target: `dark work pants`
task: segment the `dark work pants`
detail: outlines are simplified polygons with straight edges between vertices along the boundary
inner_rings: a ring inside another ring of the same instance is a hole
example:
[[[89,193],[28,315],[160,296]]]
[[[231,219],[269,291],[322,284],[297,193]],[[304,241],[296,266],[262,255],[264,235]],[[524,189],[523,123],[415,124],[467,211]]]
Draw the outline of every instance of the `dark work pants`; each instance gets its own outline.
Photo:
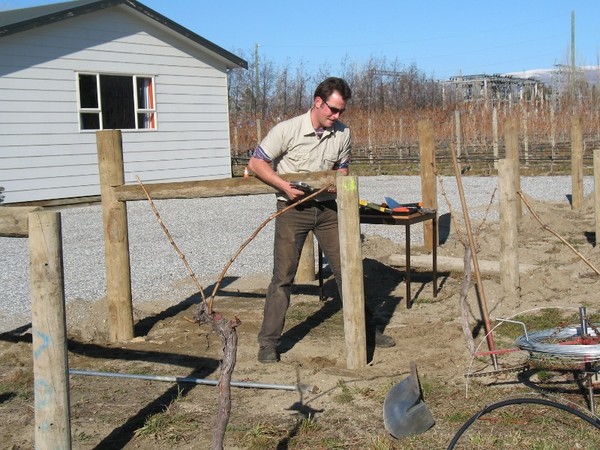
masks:
[[[261,346],[276,347],[282,334],[285,322],[285,315],[290,303],[291,290],[298,266],[301,251],[308,233],[312,230],[333,272],[341,297],[342,287],[337,211],[335,201],[319,203],[312,203],[307,206],[301,205],[286,212],[279,216],[275,220],[274,253],[273,275],[267,293],[262,326],[258,336],[258,341]],[[287,207],[286,202],[278,201],[277,206],[278,211]]]

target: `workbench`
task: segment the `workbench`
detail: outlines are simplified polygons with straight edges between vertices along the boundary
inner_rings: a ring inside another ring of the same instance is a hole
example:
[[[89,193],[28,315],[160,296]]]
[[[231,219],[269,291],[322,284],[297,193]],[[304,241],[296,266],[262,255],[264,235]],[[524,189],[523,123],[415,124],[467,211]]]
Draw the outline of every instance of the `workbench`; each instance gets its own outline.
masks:
[[[406,304],[407,308],[412,308],[411,285],[411,264],[410,260],[411,252],[411,243],[410,226],[417,223],[425,222],[431,220],[433,233],[432,234],[433,241],[432,260],[433,297],[437,297],[437,211],[433,210],[422,210],[409,214],[391,214],[360,208],[359,211],[359,217],[360,223],[368,224],[405,225],[406,245],[406,276],[405,280],[406,286]]]

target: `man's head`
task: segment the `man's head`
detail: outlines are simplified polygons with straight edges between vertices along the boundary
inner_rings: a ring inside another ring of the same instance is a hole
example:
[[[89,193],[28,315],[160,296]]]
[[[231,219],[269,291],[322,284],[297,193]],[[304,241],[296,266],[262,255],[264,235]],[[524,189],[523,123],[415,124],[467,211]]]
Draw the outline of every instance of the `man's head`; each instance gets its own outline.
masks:
[[[349,86],[342,78],[331,77],[326,79],[317,86],[314,95],[314,106],[312,114],[314,128],[320,127],[327,128],[331,127],[344,111],[348,100],[350,99],[352,94]]]

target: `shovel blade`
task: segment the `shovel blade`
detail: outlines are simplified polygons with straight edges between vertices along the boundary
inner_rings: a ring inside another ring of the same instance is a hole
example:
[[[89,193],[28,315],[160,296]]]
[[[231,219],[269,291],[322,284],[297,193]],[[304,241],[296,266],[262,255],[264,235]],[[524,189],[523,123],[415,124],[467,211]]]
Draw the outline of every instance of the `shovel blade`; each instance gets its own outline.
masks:
[[[383,412],[384,424],[387,431],[397,439],[402,437],[424,433],[435,424],[435,420],[424,401],[415,363],[411,361],[411,375],[394,386],[388,393],[384,401]]]

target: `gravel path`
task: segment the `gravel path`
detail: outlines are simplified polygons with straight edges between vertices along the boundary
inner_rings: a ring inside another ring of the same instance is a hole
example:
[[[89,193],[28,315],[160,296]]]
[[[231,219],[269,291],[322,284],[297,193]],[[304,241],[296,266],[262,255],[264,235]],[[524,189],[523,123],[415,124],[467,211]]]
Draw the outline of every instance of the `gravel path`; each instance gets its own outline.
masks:
[[[160,200],[155,202],[165,224],[204,286],[214,282],[225,265],[251,233],[274,211],[274,195],[257,195],[252,196],[186,200]],[[162,232],[147,202],[128,203],[133,303],[157,299],[177,300],[175,284],[188,276],[185,268]],[[93,301],[105,296],[105,280],[101,209],[100,205],[65,208],[62,212],[65,295],[67,302],[75,299]],[[30,321],[27,239],[0,238],[0,267],[4,268],[0,273],[0,332],[11,330]],[[390,196],[401,202],[413,202],[421,199],[420,177],[412,176],[359,177],[360,197],[376,203],[383,202],[385,196]],[[243,277],[256,274],[270,273],[272,269],[272,240],[273,226],[270,222],[240,255],[228,271],[228,275]],[[525,177],[520,181],[523,192],[533,199],[567,203],[567,195],[571,190],[571,178],[567,176],[549,177]],[[482,217],[497,185],[497,177],[466,177],[462,179],[471,218],[475,220]],[[404,243],[403,228],[378,225],[362,225],[363,233],[381,235],[399,243]],[[461,211],[455,178],[443,177],[443,186],[454,211]],[[411,238],[416,245],[422,242],[422,227],[414,227]],[[447,213],[449,209],[439,187],[439,215]],[[593,191],[593,177],[585,177],[583,194],[587,195]],[[488,220],[498,220],[495,211]]]

